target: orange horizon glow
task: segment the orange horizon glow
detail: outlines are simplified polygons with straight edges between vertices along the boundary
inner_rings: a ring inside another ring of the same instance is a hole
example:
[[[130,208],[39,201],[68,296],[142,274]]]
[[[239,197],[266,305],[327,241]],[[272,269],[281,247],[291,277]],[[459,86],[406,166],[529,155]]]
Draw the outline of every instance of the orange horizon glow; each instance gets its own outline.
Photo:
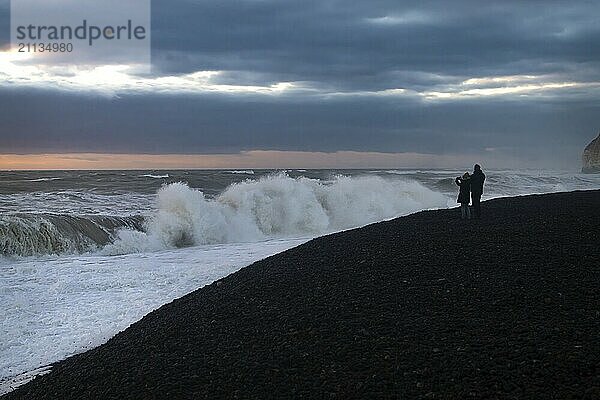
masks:
[[[465,156],[410,153],[387,153],[343,151],[333,153],[286,151],[261,151],[257,150],[231,154],[115,154],[99,153],[45,154],[0,154],[0,170],[112,170],[209,169],[251,168],[260,169],[303,168],[391,168],[414,167],[448,167],[464,165],[466,160]]]

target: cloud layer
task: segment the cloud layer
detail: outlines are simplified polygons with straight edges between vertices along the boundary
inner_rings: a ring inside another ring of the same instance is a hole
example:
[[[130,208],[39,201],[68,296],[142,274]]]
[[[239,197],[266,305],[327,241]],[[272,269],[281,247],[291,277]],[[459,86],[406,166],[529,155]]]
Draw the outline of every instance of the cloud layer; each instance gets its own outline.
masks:
[[[495,153],[494,158],[548,160],[560,166],[577,163],[579,150],[600,128],[600,19],[600,6],[597,2],[535,1],[503,1],[499,2],[447,1],[273,1],[180,0],[153,3],[153,75],[137,75],[132,67],[97,66],[95,70],[76,68],[52,68],[0,52],[0,136],[3,152],[232,153],[249,150],[407,152],[448,155]],[[7,27],[7,1],[0,0],[0,28]]]

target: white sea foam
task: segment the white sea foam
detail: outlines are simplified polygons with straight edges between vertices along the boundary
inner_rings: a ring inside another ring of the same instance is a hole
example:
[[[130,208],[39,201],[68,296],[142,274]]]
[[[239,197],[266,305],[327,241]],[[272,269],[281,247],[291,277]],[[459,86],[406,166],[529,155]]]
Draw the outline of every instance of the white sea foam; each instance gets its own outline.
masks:
[[[201,191],[192,189],[183,183],[176,183],[165,186],[158,192],[157,210],[147,221],[147,232],[120,231],[116,241],[102,250],[106,254],[122,254],[138,251],[147,251],[204,244],[248,242],[277,237],[313,236],[325,233],[359,226],[424,209],[446,207],[449,203],[448,197],[428,189],[414,181],[387,180],[376,176],[351,177],[339,176],[328,182],[305,178],[292,178],[283,173],[232,185],[215,199],[206,198]]]
[[[57,177],[49,177],[45,178],[42,178],[26,180],[29,182],[44,182],[49,181],[60,180],[63,178]]]
[[[302,243],[307,239],[280,240],[262,242],[204,246],[145,254],[132,254],[121,256],[77,255],[20,260],[0,259],[0,321],[0,389],[14,385],[21,379],[7,379],[52,363],[69,356],[97,346],[159,306],[229,274],[248,264]]]
[[[32,371],[28,371],[18,375],[5,378],[0,378],[0,396],[1,396],[14,390],[18,387],[27,383],[35,378],[39,376],[45,375],[51,372],[51,366],[45,366]]]
[[[226,172],[233,174],[240,174],[253,175],[256,173],[252,170],[231,170]]]
[[[165,179],[170,177],[169,174],[159,175],[147,174],[143,174],[145,175],[140,175],[140,177],[144,177],[156,179]]]

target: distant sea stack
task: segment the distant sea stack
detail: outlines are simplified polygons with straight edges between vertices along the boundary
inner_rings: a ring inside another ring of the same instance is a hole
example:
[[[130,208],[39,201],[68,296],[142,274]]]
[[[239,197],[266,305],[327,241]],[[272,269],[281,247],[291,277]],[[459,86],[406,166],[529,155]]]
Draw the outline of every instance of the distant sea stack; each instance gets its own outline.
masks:
[[[585,149],[582,156],[583,160],[583,164],[582,173],[600,173],[600,133],[597,138],[592,141]]]

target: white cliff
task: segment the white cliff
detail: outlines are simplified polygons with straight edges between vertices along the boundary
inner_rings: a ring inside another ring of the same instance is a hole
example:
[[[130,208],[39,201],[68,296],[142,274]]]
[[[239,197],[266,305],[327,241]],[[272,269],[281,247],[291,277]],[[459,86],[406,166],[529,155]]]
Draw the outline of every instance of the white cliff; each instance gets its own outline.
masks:
[[[597,138],[592,141],[585,149],[582,156],[583,162],[582,173],[600,173],[600,133]]]

